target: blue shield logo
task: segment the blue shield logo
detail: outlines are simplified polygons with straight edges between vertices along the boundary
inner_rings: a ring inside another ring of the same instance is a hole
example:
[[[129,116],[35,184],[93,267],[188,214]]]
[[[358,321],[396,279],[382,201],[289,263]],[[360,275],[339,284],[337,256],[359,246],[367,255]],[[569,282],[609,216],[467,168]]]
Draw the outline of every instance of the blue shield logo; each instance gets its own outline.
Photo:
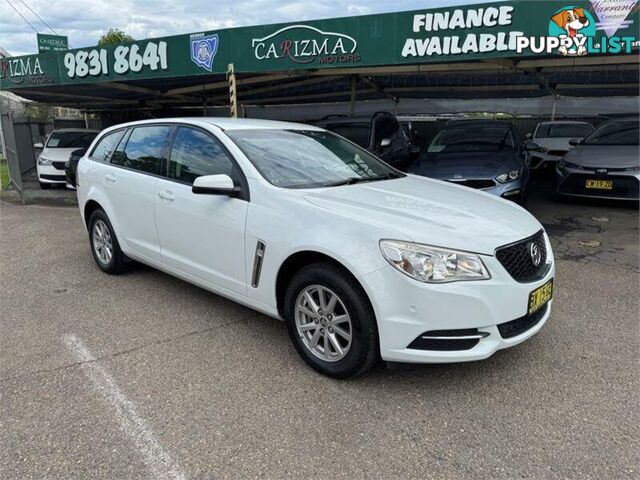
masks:
[[[191,38],[190,47],[191,60],[200,67],[210,72],[212,71],[213,61],[217,53],[219,42],[219,38],[217,34],[213,34],[211,35]]]

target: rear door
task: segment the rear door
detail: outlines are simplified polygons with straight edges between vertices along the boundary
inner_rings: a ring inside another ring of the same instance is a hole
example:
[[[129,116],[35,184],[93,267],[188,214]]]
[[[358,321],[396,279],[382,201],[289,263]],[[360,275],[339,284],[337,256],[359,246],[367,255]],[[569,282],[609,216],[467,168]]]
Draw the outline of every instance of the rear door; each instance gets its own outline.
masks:
[[[164,263],[219,287],[246,295],[245,242],[245,226],[248,204],[246,200],[220,195],[193,194],[192,189],[193,181],[199,176],[221,174],[229,175],[236,185],[246,185],[240,171],[231,156],[214,135],[201,129],[188,126],[180,126],[174,133],[175,137],[169,156],[167,178],[158,180],[155,201],[156,220]]]
[[[109,193],[119,230],[117,234],[120,241],[125,243],[128,249],[137,254],[155,261],[161,261],[160,248],[154,214],[154,204],[156,184],[164,173],[166,155],[169,137],[172,127],[168,125],[146,125],[134,127],[130,130],[111,157],[109,170],[103,178],[105,189]]]

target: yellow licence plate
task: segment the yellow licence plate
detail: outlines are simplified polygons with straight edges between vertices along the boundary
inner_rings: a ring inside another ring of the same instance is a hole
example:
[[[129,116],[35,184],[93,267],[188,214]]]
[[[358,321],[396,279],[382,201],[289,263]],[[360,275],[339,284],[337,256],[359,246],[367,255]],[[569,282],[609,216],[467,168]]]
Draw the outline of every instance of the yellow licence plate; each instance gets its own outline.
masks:
[[[589,189],[613,190],[613,181],[607,180],[586,180],[585,188]]]
[[[546,283],[531,292],[529,296],[528,309],[528,313],[529,315],[537,311],[545,305],[549,301],[552,299],[553,289],[553,278]]]

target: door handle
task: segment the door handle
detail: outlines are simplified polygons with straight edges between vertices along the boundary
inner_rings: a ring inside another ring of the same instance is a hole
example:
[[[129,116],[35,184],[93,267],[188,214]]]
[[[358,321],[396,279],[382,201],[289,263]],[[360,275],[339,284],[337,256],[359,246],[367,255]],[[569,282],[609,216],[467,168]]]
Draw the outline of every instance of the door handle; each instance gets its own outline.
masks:
[[[116,179],[115,175],[110,174],[106,174],[108,175],[105,175],[105,180],[109,183],[115,183]]]
[[[174,195],[170,192],[158,192],[158,195],[161,199],[169,201],[173,201],[175,199]]]

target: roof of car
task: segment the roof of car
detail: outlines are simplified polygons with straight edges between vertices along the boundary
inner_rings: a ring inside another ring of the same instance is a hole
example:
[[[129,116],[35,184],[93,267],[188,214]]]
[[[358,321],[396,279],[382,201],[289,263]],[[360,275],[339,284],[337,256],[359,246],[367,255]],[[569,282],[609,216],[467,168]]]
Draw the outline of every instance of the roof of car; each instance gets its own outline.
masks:
[[[576,124],[593,126],[589,123],[584,121],[582,121],[562,120],[564,121],[547,121],[539,122],[539,125],[544,125],[569,124],[574,125]]]
[[[475,126],[484,125],[498,127],[508,128],[514,125],[512,122],[505,120],[481,119],[452,119],[447,122],[443,128],[448,128],[460,126]]]
[[[223,130],[273,129],[290,129],[321,130],[320,128],[305,124],[288,122],[258,119],[215,117],[176,117],[172,118],[163,118],[125,123],[117,126],[118,127],[132,126],[159,123],[185,123],[202,126],[206,124],[213,125]]]
[[[97,133],[100,131],[98,130],[93,129],[77,128],[58,128],[60,129],[55,129],[51,132],[53,133],[62,132],[90,132]]]
[[[377,112],[371,115],[338,115],[325,117],[319,120],[313,122],[313,124],[318,125],[361,123],[371,123],[374,118],[378,116],[384,116],[388,117],[395,118],[395,116],[388,112],[380,111],[382,112]]]

